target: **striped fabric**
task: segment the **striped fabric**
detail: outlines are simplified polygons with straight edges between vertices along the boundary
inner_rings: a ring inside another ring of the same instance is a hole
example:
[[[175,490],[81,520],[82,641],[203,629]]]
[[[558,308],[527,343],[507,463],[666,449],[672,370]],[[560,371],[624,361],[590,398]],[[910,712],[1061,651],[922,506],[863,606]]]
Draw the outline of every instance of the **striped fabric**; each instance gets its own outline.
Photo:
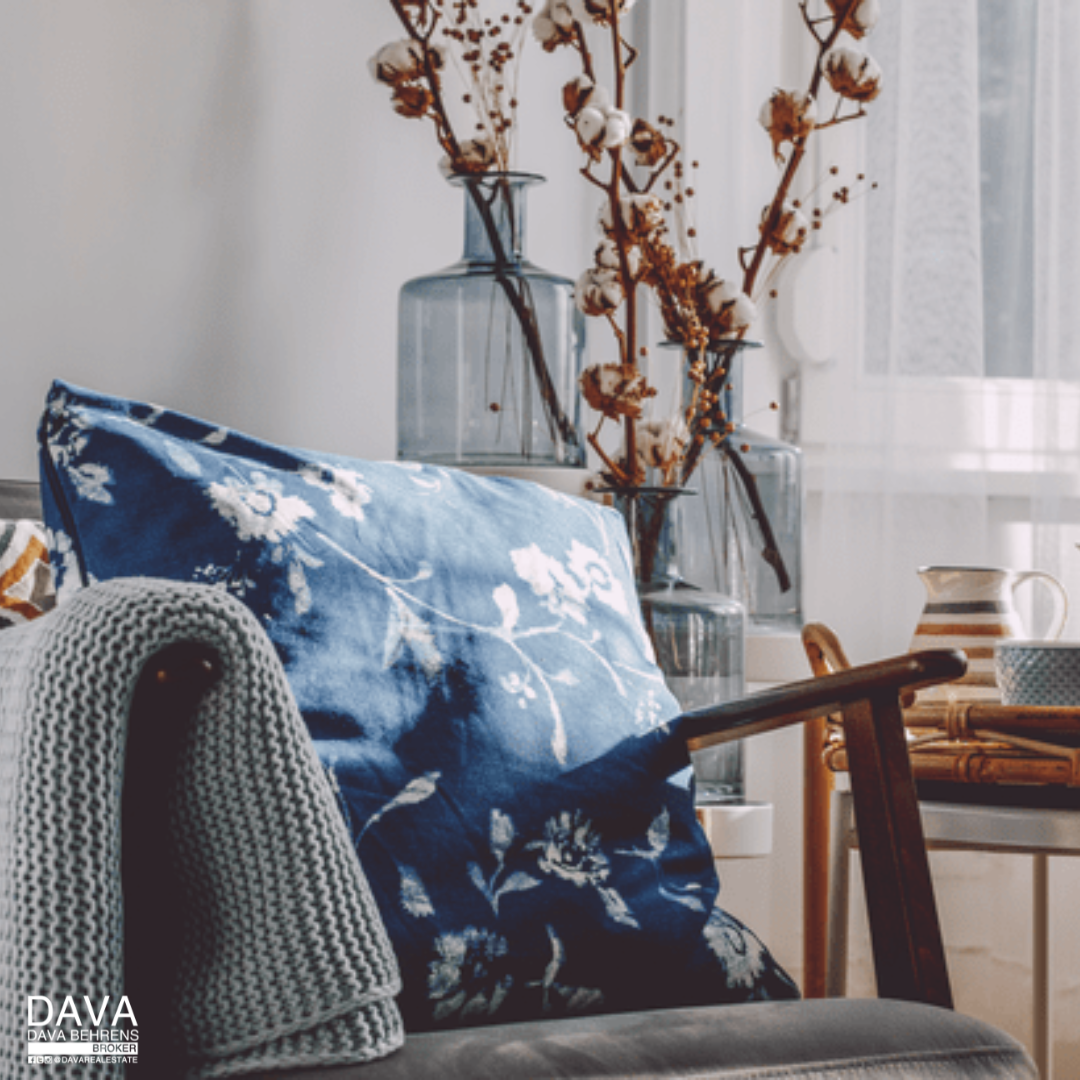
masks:
[[[10,521],[0,520],[0,629],[27,622],[49,611],[55,605],[55,593],[44,530],[37,522],[25,520]]]

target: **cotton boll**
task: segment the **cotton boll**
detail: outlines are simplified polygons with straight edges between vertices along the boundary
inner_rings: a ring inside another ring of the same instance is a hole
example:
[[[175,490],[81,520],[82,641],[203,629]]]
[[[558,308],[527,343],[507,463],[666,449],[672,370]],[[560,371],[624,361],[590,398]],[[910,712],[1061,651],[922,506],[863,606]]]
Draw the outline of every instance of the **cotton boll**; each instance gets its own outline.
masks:
[[[632,127],[632,122],[629,114],[624,111],[616,109],[609,109],[605,114],[605,125],[602,145],[604,149],[614,149],[622,146],[628,141]]]
[[[668,471],[680,461],[689,440],[688,428],[680,416],[663,420],[638,423],[636,430],[636,439],[639,462],[646,468],[653,467]]]
[[[433,96],[427,88],[420,83],[402,83],[395,87],[392,96],[392,102],[395,112],[408,118],[421,118],[426,116],[433,103]]]
[[[635,155],[635,160],[638,165],[644,168],[651,168],[659,163],[665,157],[668,147],[667,141],[657,129],[643,120],[639,119],[634,121],[629,140]]]
[[[778,163],[782,162],[780,148],[783,143],[808,136],[815,129],[817,117],[817,107],[813,96],[804,92],[777,89],[762,107],[759,113],[759,122],[769,134],[772,142],[774,157]]]
[[[571,44],[575,40],[574,17],[567,0],[547,0],[544,6],[533,19],[532,28],[534,36],[545,51],[552,52],[560,46]]]
[[[439,162],[440,170],[445,177],[462,174],[475,174],[489,171],[496,163],[497,158],[495,144],[489,137],[481,136],[474,139],[466,140],[460,144],[460,156],[455,160],[446,154]]]
[[[822,70],[832,89],[843,97],[860,102],[869,102],[880,94],[883,75],[882,70],[875,60],[858,47],[847,45],[831,48],[822,59]]]
[[[592,23],[598,25],[605,26],[610,25],[616,2],[620,17],[628,12],[634,6],[635,0],[568,0],[571,9],[576,19],[584,24]]]
[[[756,307],[750,298],[733,282],[722,280],[710,273],[705,276],[700,287],[704,295],[706,305],[712,317],[710,325],[710,337],[715,338],[733,335],[748,329],[757,317]]]
[[[845,24],[845,30],[856,38],[861,38],[872,31],[880,18],[880,5],[879,0],[862,0],[856,6]],[[828,0],[829,6],[835,16],[839,16],[842,9],[847,4],[848,0]]]
[[[597,267],[603,269],[620,270],[622,265],[618,247],[612,238],[604,238],[594,252],[594,259]],[[630,273],[635,278],[639,271],[641,262],[641,255],[638,248],[633,247],[626,250],[626,259]]]
[[[605,113],[610,107],[610,96],[607,90],[597,84],[585,75],[580,75],[563,86],[563,103],[565,112],[572,117],[577,116],[584,107],[591,107]]]
[[[586,148],[594,148],[599,146],[603,138],[606,125],[606,119],[603,111],[593,107],[586,107],[579,112],[575,122],[575,129],[580,143]]]
[[[798,252],[809,235],[811,228],[810,220],[791,201],[784,203],[774,227],[765,237],[767,246],[777,254],[784,255]],[[768,222],[769,208],[765,207],[761,228],[764,233]]]
[[[706,279],[704,292],[705,298],[709,311],[714,315],[719,314],[725,305],[730,304],[741,294],[741,290],[733,283],[722,279],[716,278],[710,273]]]
[[[636,419],[641,416],[644,400],[655,396],[656,391],[650,387],[643,374],[633,369],[627,370],[616,364],[593,365],[584,371],[579,381],[583,397],[589,406],[609,419],[628,417]]]
[[[423,50],[420,44],[410,39],[405,39],[384,45],[369,61],[369,69],[373,77],[378,81],[392,85],[417,78],[423,70]]]
[[[627,141],[631,128],[630,116],[622,110],[612,109],[601,109],[590,104],[579,112],[574,125],[581,147],[596,160],[603,151],[617,148]]]
[[[579,309],[587,316],[596,317],[609,314],[617,309],[622,302],[624,294],[618,273],[614,270],[597,267],[588,269],[579,277],[574,290],[574,298]]]
[[[747,330],[752,326],[757,317],[757,307],[746,293],[740,292],[733,302],[729,314],[726,333],[733,334]]]
[[[634,237],[645,237],[664,227],[663,202],[659,197],[651,193],[625,195],[619,201],[620,214],[624,228]],[[614,235],[614,226],[610,203],[606,201],[601,208],[599,222],[604,232],[609,235]]]

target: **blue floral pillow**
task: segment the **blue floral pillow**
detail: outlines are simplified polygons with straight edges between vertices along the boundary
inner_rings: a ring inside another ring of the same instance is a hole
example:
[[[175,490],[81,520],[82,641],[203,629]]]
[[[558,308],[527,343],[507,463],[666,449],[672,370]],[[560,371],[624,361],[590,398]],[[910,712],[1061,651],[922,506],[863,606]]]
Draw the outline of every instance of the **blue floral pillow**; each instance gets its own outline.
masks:
[[[44,506],[60,596],[96,580],[138,575],[214,583],[242,599],[262,621],[283,663],[395,944],[405,983],[400,1003],[409,1029],[662,1005],[795,996],[792,983],[750,931],[715,906],[719,884],[686,787],[668,778],[686,763],[662,727],[678,710],[656,666],[638,613],[626,532],[615,512],[529,484],[410,464],[366,462],[278,447],[179,414],[54,383],[40,430]]]

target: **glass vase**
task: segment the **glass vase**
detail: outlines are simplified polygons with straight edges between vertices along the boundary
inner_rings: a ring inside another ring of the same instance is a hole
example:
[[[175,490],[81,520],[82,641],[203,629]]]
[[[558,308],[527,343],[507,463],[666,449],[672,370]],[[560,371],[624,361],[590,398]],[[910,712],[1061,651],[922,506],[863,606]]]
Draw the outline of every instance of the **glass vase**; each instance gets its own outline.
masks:
[[[758,345],[753,342],[733,342],[723,345],[729,356],[709,358],[712,367],[722,358],[729,372],[720,395],[719,408],[727,422],[729,451],[708,443],[686,483],[701,495],[685,508],[687,541],[683,564],[688,575],[705,587],[730,595],[746,607],[749,634],[800,631],[802,624],[802,596],[803,470],[801,450],[790,444],[748,428],[744,422],[742,365],[744,349]],[[759,504],[753,502],[746,477],[752,481]],[[778,556],[768,554],[771,544]]]
[[[584,321],[573,300],[573,282],[535,267],[525,256],[525,191],[542,178],[526,174],[493,173],[450,178],[464,193],[465,214],[463,258],[445,270],[407,282],[401,289],[399,303],[398,372],[398,459],[464,466],[584,466],[586,453],[580,431],[580,396],[578,389],[584,342]]]
[[[695,500],[680,489],[659,487],[618,490],[613,493],[615,504],[626,520],[634,554],[636,581],[644,621],[667,685],[685,712],[742,696],[744,689],[745,612],[740,604],[721,594],[705,592],[684,580],[677,562],[682,539],[681,519],[684,508]],[[696,751],[692,756],[695,797],[697,804],[741,802],[745,796],[743,748],[740,741]]]

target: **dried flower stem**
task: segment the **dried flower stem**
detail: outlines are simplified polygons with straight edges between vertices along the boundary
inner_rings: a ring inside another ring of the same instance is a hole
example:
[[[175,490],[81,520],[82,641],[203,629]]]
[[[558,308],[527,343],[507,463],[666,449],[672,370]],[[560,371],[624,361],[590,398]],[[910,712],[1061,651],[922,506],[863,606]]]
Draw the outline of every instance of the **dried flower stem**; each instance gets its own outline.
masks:
[[[535,309],[527,281],[507,273],[510,265],[489,201],[484,198],[479,183],[466,181],[466,186],[478,210],[495,257],[493,271],[508,300],[521,328],[548,422],[553,434],[557,431],[562,440],[572,445],[577,443],[578,437],[576,430],[560,404],[558,395],[545,360]],[[508,183],[505,177],[499,177],[491,198],[503,197],[509,203]]]
[[[818,51],[807,93],[776,90],[758,116],[772,140],[774,158],[782,167],[774,194],[763,214],[756,243],[738,251],[739,281],[718,276],[698,258],[691,206],[694,190],[686,184],[680,146],[669,133],[675,122],[661,115],[652,122],[626,115],[626,75],[638,52],[620,34],[621,0],[590,0],[567,22],[570,6],[558,0],[546,0],[541,42],[547,52],[568,44],[579,53],[584,73],[563,88],[567,121],[588,158],[581,175],[607,195],[601,221],[605,236],[578,284],[578,305],[587,316],[608,318],[617,342],[620,364],[594,364],[582,377],[585,400],[602,415],[589,441],[605,464],[608,478],[620,488],[639,488],[655,468],[665,487],[689,482],[706,449],[715,446],[731,469],[732,486],[742,491],[748,515],[762,536],[764,560],[775,570],[782,592],[790,588],[790,579],[754,477],[730,436],[733,426],[721,410],[721,392],[731,373],[732,361],[756,315],[755,294],[771,290],[776,275],[828,213],[816,206],[810,220],[790,194],[813,132],[864,116],[863,103],[877,96],[881,75],[872,59],[847,46],[834,48],[847,26],[855,37],[863,36],[877,19],[876,11],[856,14],[863,0],[826,0],[832,13],[811,19],[808,0],[798,0],[803,19]],[[651,292],[658,305],[668,339],[682,345],[694,388],[683,416],[660,422],[643,417],[642,403],[656,393],[638,367],[638,291]],[[613,93],[598,85],[583,25],[605,26],[610,37]],[[625,433],[618,463],[598,446],[604,420],[622,421]],[[817,96],[825,80],[841,99],[830,117],[818,123]],[[592,172],[606,156],[612,169],[605,183]],[[832,193],[840,204],[849,200],[847,187]],[[629,170],[633,161],[644,173],[640,182]],[[845,115],[846,99],[858,104]],[[790,144],[786,163],[779,147]]]
[[[751,507],[751,515],[761,533],[762,541],[761,555],[765,562],[772,566],[777,578],[779,588],[782,593],[791,589],[791,580],[762,500],[756,480],[747,467],[741,456],[727,439],[721,444],[722,450],[734,469],[743,487]]]
[[[588,442],[593,448],[612,474],[618,484],[623,485],[629,485],[632,481],[627,477],[625,473],[609,456],[604,450],[599,442],[596,431],[588,435]]]
[[[729,378],[731,365],[737,350],[741,347],[737,342],[713,351],[720,356],[696,393],[695,400],[701,396],[702,390],[719,393]],[[708,442],[692,439],[682,464],[681,483],[687,484],[696,468]],[[739,456],[726,438],[721,445],[732,459]],[[750,497],[752,502],[756,501],[761,514],[765,516],[760,499],[756,494]],[[743,468],[739,477],[751,475]]]
[[[623,365],[628,368],[636,368],[637,346],[637,289],[629,262],[627,231],[620,204],[620,187],[623,176],[622,147],[610,151],[612,171],[609,187],[609,199],[626,305],[625,338],[621,345]],[[623,57],[618,1],[611,4],[610,26],[615,67],[615,104],[618,109],[624,109],[627,62]],[[637,461],[637,435],[635,418],[627,417],[624,424],[626,466],[632,482],[639,482],[640,470]]]
[[[436,125],[438,142],[452,159],[458,159],[461,154],[460,145],[454,133],[441,93],[441,81],[435,68],[430,47],[431,40],[439,21],[439,14],[431,8],[431,22],[426,34],[421,34],[404,8],[400,0],[390,0],[391,5],[411,39],[417,41],[422,47],[423,64],[427,86],[432,98],[433,121]]]
[[[583,27],[580,23],[576,23],[575,28],[576,46],[581,58],[583,68],[583,72],[592,82],[596,82],[594,67],[592,61],[591,53],[588,46]]]
[[[750,507],[750,516],[757,526],[761,537],[761,554],[764,561],[774,569],[781,593],[791,589],[791,580],[755,478],[746,465],[740,453],[729,438],[724,438],[718,448],[730,463],[743,489]],[[740,345],[733,342],[723,351],[702,385],[695,393],[695,403],[703,390],[719,392],[728,379],[732,362]],[[699,462],[701,455],[709,443],[703,440],[692,439],[683,462],[681,482],[685,487]]]
[[[465,185],[483,224],[493,255],[493,272],[518,322],[542,403],[552,440],[574,445],[578,443],[577,432],[562,406],[546,361],[535,310],[528,282],[510,273],[511,261],[504,246],[492,210],[492,202],[501,196],[509,207],[510,193],[505,176],[496,180],[490,203],[484,196],[480,184],[466,179]],[[424,6],[429,21],[422,31],[405,7],[403,0],[390,0],[391,5],[410,38],[420,46],[425,83],[431,99],[429,113],[435,125],[438,140],[453,166],[463,159],[462,145],[455,133],[441,92],[441,79],[435,64],[431,42],[442,17],[440,10],[433,4]],[[495,140],[499,167],[505,171],[509,164],[504,128]],[[483,104],[483,115],[490,118],[493,110],[485,85],[479,83]],[[510,101],[516,106],[516,94]]]
[[[755,282],[767,249],[767,238],[776,228],[793,181],[805,155],[808,141],[806,135],[793,139],[792,152],[766,218],[762,233],[744,277],[743,290],[747,295],[752,295]],[[850,0],[836,17],[828,37],[822,39],[810,23],[807,14],[807,0],[801,0],[801,9],[815,39],[819,44],[819,50],[808,92],[812,98],[817,99],[822,78],[821,59],[837,40],[847,21],[861,0]]]
[[[844,116],[839,115],[844,104],[844,100],[842,99],[837,102],[833,117],[826,122],[817,124],[815,128],[816,133],[846,122],[859,119],[866,115],[866,111],[864,107],[860,105],[858,111]]]

